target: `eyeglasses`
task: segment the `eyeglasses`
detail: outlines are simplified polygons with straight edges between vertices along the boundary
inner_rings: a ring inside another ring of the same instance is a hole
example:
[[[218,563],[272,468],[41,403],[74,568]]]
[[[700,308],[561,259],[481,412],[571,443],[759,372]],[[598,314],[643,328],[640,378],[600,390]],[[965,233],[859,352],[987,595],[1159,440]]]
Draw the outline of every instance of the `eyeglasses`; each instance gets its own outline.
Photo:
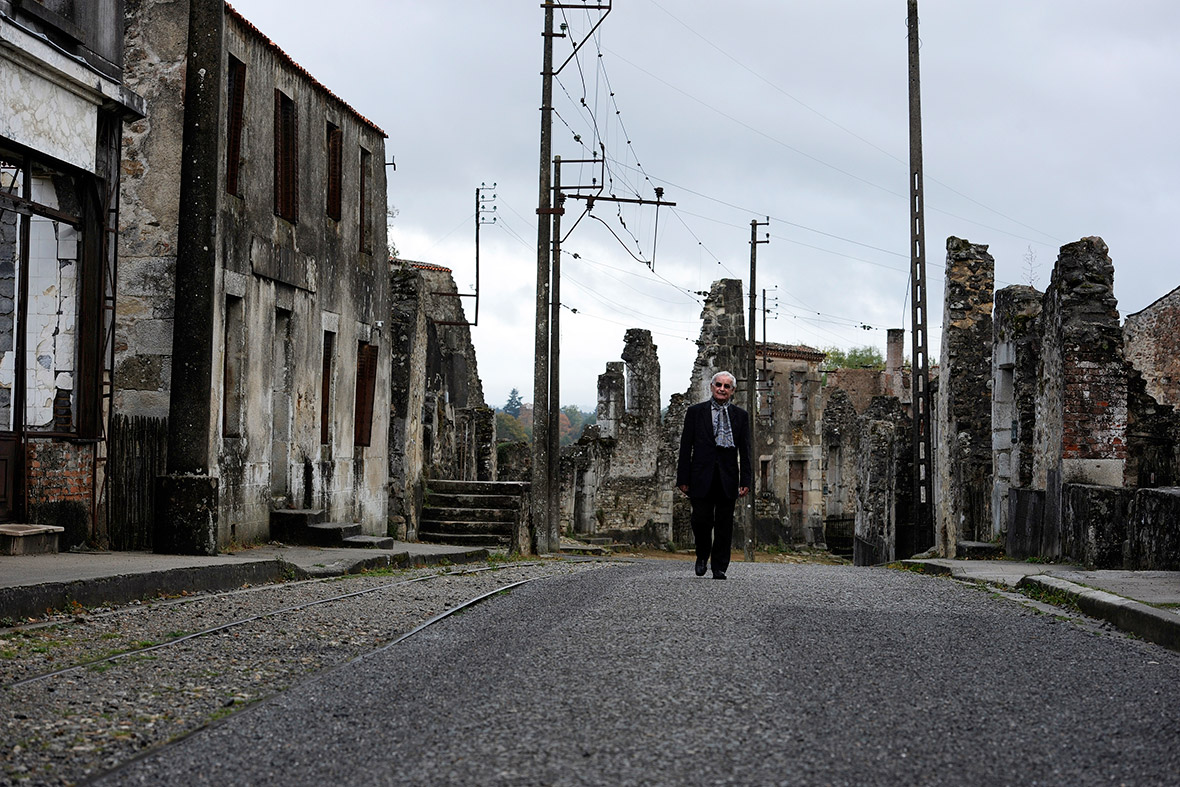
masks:
[[[734,387],[732,384],[726,383],[714,382],[713,385],[715,387],[725,389],[731,389]]]

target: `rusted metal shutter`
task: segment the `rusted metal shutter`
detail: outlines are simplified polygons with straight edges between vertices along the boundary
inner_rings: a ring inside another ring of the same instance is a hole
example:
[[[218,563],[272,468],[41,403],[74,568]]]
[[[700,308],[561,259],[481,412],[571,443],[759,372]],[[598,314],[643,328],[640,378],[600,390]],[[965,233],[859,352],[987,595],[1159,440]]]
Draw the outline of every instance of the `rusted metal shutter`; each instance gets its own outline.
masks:
[[[368,446],[371,442],[372,421],[378,357],[378,346],[362,342],[358,346],[354,441],[357,446]]]

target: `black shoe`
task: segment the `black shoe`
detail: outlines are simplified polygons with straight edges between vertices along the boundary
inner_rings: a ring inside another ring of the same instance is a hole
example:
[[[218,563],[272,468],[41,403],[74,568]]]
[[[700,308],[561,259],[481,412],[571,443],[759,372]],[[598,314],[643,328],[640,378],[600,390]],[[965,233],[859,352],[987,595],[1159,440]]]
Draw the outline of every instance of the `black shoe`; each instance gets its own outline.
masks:
[[[723,580],[727,579],[725,571],[714,570],[713,574],[713,578],[719,580]]]
[[[698,577],[702,576],[706,573],[707,567],[707,561],[698,559],[695,565],[695,573]]]

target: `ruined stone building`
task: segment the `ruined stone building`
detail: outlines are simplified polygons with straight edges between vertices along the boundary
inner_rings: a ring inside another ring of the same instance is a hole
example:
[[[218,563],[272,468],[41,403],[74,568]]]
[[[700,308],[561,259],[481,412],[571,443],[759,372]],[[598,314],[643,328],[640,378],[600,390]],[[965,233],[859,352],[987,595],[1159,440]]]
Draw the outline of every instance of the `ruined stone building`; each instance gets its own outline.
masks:
[[[560,515],[563,529],[575,536],[609,535],[618,540],[663,545],[673,540],[671,526],[676,459],[665,434],[660,408],[660,367],[650,330],[628,329],[620,362],[608,362],[606,371],[598,377],[597,423],[587,426],[577,443],[562,450],[561,468]]]
[[[125,123],[144,116],[144,100],[124,81],[123,0],[95,0],[77,3],[0,0],[0,523],[33,523],[65,528],[59,543],[64,547],[104,537],[110,507],[106,495],[108,395],[112,357],[109,303],[115,285],[116,249],[111,240],[118,222],[119,158]]]
[[[757,542],[761,544],[795,544],[824,545],[823,515],[822,382],[819,366],[826,356],[823,352],[807,346],[760,342],[756,351],[758,383],[758,405],[753,457],[756,477],[755,516]]]
[[[406,260],[393,261],[390,330],[392,365],[390,387],[389,472],[390,486],[389,501],[390,533],[402,539],[416,540],[426,484],[431,478],[485,482],[497,479],[494,411],[486,405],[468,325],[451,271],[444,267]]]
[[[1092,236],[1062,247],[1045,293],[1025,287],[1007,287],[995,296],[993,380],[993,451],[996,481],[992,490],[995,537],[1003,541],[1010,556],[1071,560],[1098,567],[1180,568],[1180,489],[1167,486],[1176,479],[1178,422],[1168,397],[1169,369],[1180,346],[1175,334],[1175,291],[1121,324],[1113,291],[1114,266],[1104,241]]]
[[[293,62],[280,48],[222,0],[140,0],[127,14],[127,83],[147,98],[147,118],[132,125],[125,144],[115,362],[113,439],[126,445],[112,469],[125,522],[112,525],[112,541],[125,548],[150,544],[159,551],[210,553],[234,541],[266,540],[272,509],[321,508],[330,520],[360,523],[367,534],[387,532],[389,411],[384,403],[390,380],[389,275],[385,220],[385,134]]]

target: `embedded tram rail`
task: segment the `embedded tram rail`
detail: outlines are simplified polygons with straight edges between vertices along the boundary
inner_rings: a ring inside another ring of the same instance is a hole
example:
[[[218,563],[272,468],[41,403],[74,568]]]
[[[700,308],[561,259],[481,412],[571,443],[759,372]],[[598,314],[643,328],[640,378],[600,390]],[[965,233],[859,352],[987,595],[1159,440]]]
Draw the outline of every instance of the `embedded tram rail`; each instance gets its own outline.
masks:
[[[602,562],[584,559],[526,562],[371,573],[262,586],[75,614],[63,619],[0,631],[0,683],[4,705],[12,710],[0,724],[0,784],[69,784],[104,773],[150,749],[188,734],[242,707],[284,691],[312,675],[394,645],[448,615],[517,585],[550,576],[593,569]]]

